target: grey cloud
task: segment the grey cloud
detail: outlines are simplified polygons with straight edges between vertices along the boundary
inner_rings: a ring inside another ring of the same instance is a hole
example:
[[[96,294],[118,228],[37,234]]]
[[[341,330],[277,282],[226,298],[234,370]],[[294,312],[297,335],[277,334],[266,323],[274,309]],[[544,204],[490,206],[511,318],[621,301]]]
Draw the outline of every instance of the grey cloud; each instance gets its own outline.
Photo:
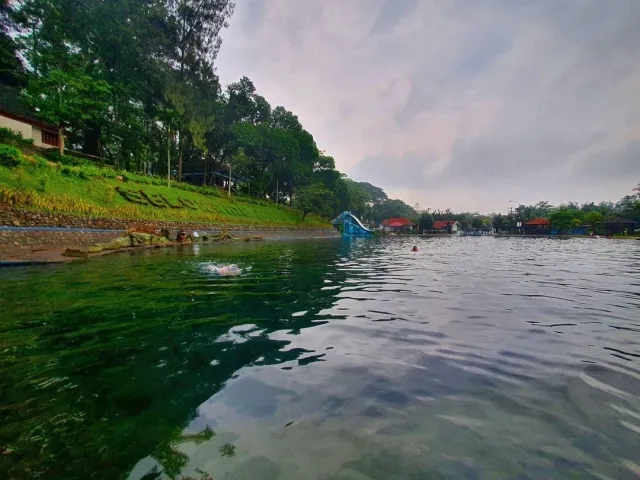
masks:
[[[610,180],[627,181],[633,185],[634,179],[640,180],[640,139],[630,142],[619,149],[602,153],[602,152],[589,156],[585,161],[576,167],[576,172],[597,178]]]
[[[242,16],[240,20],[241,26],[242,29],[248,32],[256,31],[261,27],[264,19],[265,3],[268,0],[244,0],[246,7],[241,10]]]
[[[418,0],[384,0],[384,2],[378,13],[377,17],[371,31],[372,34],[386,33],[399,23],[402,19],[413,12],[417,6]]]
[[[640,177],[640,109],[636,108],[640,82],[640,0],[589,0],[560,2],[556,0],[352,0],[345,2],[338,0],[253,0],[237,3],[238,21],[226,34],[217,69],[223,81],[233,81],[246,72],[272,104],[282,104],[296,113],[324,150],[333,155],[339,168],[352,176],[404,194],[425,206],[441,208],[461,203],[460,189],[483,188],[471,209],[495,210],[508,201],[505,183],[512,189],[562,201],[591,197],[595,200],[614,200],[628,193]],[[429,196],[424,189],[438,190],[438,196]]]

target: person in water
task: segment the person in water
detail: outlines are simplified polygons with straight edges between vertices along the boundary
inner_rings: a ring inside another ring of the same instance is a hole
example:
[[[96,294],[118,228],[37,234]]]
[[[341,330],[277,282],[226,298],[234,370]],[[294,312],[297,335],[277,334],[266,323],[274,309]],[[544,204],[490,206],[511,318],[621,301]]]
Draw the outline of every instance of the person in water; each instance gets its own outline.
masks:
[[[418,252],[418,248],[417,246],[413,246],[412,251],[413,252]]]

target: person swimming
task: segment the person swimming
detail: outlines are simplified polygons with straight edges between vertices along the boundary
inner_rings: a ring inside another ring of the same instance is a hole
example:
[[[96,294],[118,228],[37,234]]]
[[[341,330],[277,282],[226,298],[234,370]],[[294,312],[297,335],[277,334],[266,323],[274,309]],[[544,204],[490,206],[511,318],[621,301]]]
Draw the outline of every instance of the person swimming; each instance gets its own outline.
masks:
[[[418,248],[417,246],[413,246],[412,251],[413,252],[418,252]]]
[[[238,265],[233,264],[220,266],[209,264],[203,266],[204,270],[211,273],[215,274],[219,276],[236,276],[242,274],[242,269],[237,266]]]

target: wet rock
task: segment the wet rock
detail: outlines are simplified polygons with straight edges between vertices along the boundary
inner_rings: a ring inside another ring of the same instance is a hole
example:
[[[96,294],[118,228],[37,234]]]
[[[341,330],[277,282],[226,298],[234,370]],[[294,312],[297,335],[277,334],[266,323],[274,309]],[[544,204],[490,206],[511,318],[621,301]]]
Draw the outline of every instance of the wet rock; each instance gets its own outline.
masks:
[[[152,241],[153,235],[148,233],[130,233],[129,235],[130,241],[130,245],[134,247],[138,246],[151,245]]]
[[[81,258],[87,258],[88,256],[88,252],[84,250],[75,249],[71,249],[67,248],[62,254],[62,256],[68,257]]]

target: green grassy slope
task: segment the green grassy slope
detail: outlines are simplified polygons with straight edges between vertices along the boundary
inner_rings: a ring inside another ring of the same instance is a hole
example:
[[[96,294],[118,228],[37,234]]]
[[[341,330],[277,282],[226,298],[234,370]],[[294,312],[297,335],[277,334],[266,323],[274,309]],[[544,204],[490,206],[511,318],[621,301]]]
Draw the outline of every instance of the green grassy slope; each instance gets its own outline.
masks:
[[[197,187],[185,184],[174,184],[169,189],[164,180],[127,173],[121,174],[124,178],[118,179],[118,173],[112,170],[93,166],[69,166],[49,162],[39,157],[25,155],[18,166],[8,167],[0,164],[0,203],[43,211],[114,218],[178,221],[195,221],[231,225],[314,227],[331,227],[326,221],[317,217],[309,216],[302,222],[302,214],[298,211],[266,202],[243,197],[230,199],[217,189]]]

